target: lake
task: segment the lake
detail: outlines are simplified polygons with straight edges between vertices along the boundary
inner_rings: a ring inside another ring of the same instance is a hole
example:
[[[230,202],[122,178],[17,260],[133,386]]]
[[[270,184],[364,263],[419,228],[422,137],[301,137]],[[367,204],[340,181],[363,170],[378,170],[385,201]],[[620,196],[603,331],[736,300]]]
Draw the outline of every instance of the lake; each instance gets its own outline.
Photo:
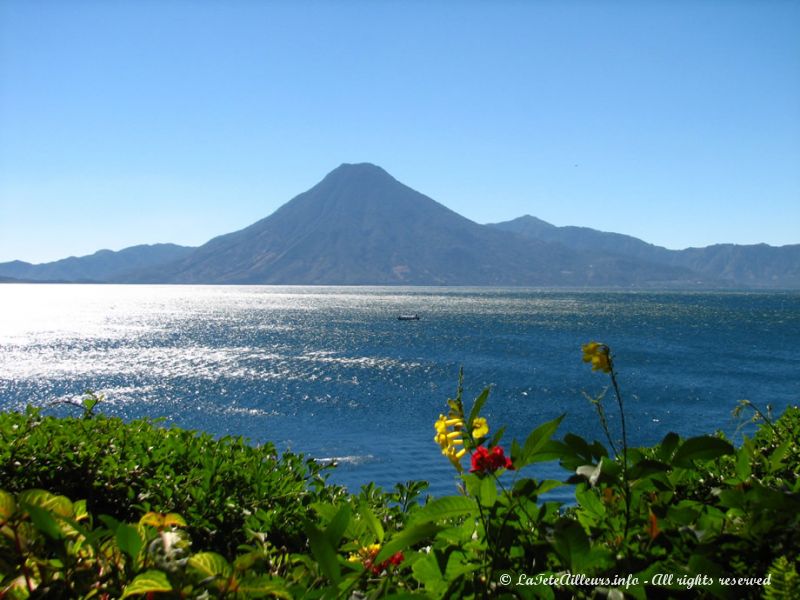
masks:
[[[671,430],[686,436],[722,430],[732,435],[738,424],[730,415],[740,398],[779,410],[800,400],[800,293],[575,291],[528,289],[343,287],[39,285],[0,285],[0,405],[5,411],[79,397],[86,388],[106,394],[102,411],[127,418],[164,417],[166,422],[219,435],[243,435],[255,443],[273,441],[278,447],[340,462],[332,478],[354,490],[370,480],[388,488],[398,481],[426,478],[435,494],[455,492],[454,471],[433,442],[433,423],[455,392],[460,366],[464,368],[465,398],[471,401],[486,385],[493,388],[484,412],[492,431],[506,424],[506,448],[512,436],[523,438],[536,425],[566,412],[559,434],[572,431],[590,439],[604,440],[596,415],[583,393],[598,394],[609,384],[607,376],[593,372],[581,360],[581,344],[596,339],[612,346],[625,402],[631,444],[654,444]],[[567,474],[556,466],[544,466],[538,474],[563,478]],[[420,321],[398,321],[398,314],[420,314]]]

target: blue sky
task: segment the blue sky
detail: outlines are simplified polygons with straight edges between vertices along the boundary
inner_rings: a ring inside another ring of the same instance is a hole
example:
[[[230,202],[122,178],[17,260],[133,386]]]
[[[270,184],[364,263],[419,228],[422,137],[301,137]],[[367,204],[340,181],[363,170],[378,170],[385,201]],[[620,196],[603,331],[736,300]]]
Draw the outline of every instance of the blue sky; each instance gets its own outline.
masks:
[[[5,0],[0,3],[0,261],[19,259],[38,262],[141,243],[170,242],[195,245],[263,218],[343,162],[374,162],[403,182],[477,222],[496,222],[529,213],[558,225],[580,225],[627,233],[674,249],[722,242],[788,244],[800,240],[800,3],[763,1],[587,2],[393,2],[119,1],[28,2]]]

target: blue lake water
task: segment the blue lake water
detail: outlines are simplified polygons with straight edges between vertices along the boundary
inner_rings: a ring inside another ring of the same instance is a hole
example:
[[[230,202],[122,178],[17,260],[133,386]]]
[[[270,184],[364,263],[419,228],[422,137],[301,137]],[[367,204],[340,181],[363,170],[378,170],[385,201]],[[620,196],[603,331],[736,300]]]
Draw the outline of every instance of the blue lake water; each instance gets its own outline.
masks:
[[[472,400],[486,385],[494,388],[484,411],[492,430],[507,424],[506,443],[561,413],[568,414],[560,430],[603,441],[595,412],[582,393],[599,394],[609,381],[581,362],[580,344],[596,339],[612,346],[626,400],[629,434],[632,444],[656,443],[670,430],[686,436],[737,429],[730,413],[740,398],[780,409],[800,401],[800,293],[717,293],[582,291],[454,288],[399,288],[32,285],[0,285],[0,408],[7,410],[79,397],[88,387],[107,396],[103,411],[125,417],[165,417],[168,422],[221,435],[240,435],[319,458],[338,458],[340,465],[331,478],[354,489],[371,480],[387,488],[399,481],[426,478],[435,494],[454,492],[454,471],[433,442],[433,423],[455,391],[459,367],[464,366],[466,399]],[[556,466],[544,466],[538,474],[562,478],[568,475]],[[419,313],[420,321],[397,321],[402,313]]]

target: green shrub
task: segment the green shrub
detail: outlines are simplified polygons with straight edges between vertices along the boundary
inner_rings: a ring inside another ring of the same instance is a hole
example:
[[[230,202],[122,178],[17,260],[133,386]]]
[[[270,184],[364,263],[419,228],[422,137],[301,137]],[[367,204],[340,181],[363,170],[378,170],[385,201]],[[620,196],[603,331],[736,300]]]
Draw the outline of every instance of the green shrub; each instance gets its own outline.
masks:
[[[613,440],[603,394],[593,399],[608,445],[568,433],[557,439],[561,418],[536,426],[525,440],[503,445],[503,427],[495,432],[481,413],[490,393],[485,389],[466,411],[461,385],[434,426],[439,449],[460,475],[460,494],[418,502],[426,484],[407,481],[389,494],[371,484],[354,495],[326,483],[322,467],[292,454],[277,456],[272,445],[254,449],[238,438],[219,439],[143,421],[125,422],[92,414],[96,397],[87,398],[84,417],[56,419],[35,410],[0,415],[0,497],[0,595],[12,598],[159,598],[435,598],[763,598],[790,600],[800,595],[800,409],[792,406],[776,421],[745,401],[740,408],[753,408],[759,429],[737,448],[721,434],[684,439],[670,432],[654,447],[629,448],[625,437],[624,404],[609,347],[595,343],[584,346],[584,360],[609,378],[623,439]],[[564,481],[538,481],[526,475],[530,464],[557,459],[565,471]],[[563,485],[574,486],[575,505],[541,502],[542,493]]]
[[[72,498],[84,498],[91,513],[108,515],[120,521],[136,521],[142,513],[152,511],[181,513],[191,524],[190,532],[195,542],[231,557],[245,540],[244,528],[248,526],[269,535],[274,544],[294,550],[304,547],[305,538],[300,525],[301,519],[309,515],[311,504],[321,500],[332,500],[344,493],[342,489],[325,484],[325,468],[296,454],[278,455],[271,444],[255,447],[240,438],[215,439],[209,435],[172,427],[166,428],[146,419],[126,423],[119,419],[94,414],[88,409],[82,418],[44,416],[39,409],[30,408],[24,413],[0,413],[0,488],[14,493],[29,489],[42,489]],[[90,404],[97,398],[89,395]]]
[[[0,595],[11,599],[44,598],[52,599],[153,597],[190,598],[228,597],[233,598],[270,597],[290,598],[283,581],[269,573],[269,551],[255,551],[242,555],[233,564],[215,552],[192,552],[192,542],[182,516],[175,514],[147,513],[136,523],[123,523],[102,515],[98,523],[86,510],[85,501],[72,502],[64,496],[57,496],[42,490],[28,490],[15,495],[0,490]]]

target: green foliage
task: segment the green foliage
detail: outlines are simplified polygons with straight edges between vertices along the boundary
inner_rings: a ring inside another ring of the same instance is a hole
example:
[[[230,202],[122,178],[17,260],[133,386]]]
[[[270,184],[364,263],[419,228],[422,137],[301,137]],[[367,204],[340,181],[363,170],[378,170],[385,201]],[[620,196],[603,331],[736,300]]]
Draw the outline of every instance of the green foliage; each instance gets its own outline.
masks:
[[[798,564],[796,556],[795,561],[790,561],[786,556],[781,556],[773,562],[770,568],[771,584],[765,591],[764,596],[765,600],[788,600],[800,597],[800,575],[797,570]]]
[[[121,523],[109,517],[102,518],[103,525],[95,524],[92,516],[83,512],[82,504],[41,490],[28,490],[15,495],[0,490],[3,510],[0,522],[0,595],[16,600],[31,598],[122,598],[148,596],[158,593],[159,597],[184,598],[206,598],[211,594],[220,598],[278,597],[289,598],[283,580],[267,572],[258,576],[244,572],[256,565],[257,560],[239,561],[232,567],[221,555],[211,552],[191,553],[192,543],[175,516],[169,519],[158,513],[146,513],[138,524]]]
[[[215,439],[209,435],[174,428],[165,428],[146,420],[128,422],[91,413],[99,398],[90,394],[82,405],[86,411],[81,418],[57,418],[46,416],[35,408],[23,413],[0,413],[0,487],[12,492],[39,488],[70,497],[86,498],[88,510],[124,521],[136,520],[142,512],[179,512],[191,524],[189,530],[196,542],[230,557],[246,539],[244,531],[248,528],[263,532],[277,545],[297,550],[306,544],[300,521],[311,515],[310,504],[321,499],[333,500],[344,491],[325,484],[324,466],[290,453],[279,456],[271,444],[254,448],[241,438]]]
[[[757,411],[759,429],[737,448],[720,434],[683,439],[671,432],[653,447],[629,448],[625,439],[609,446],[568,433],[557,439],[561,418],[535,426],[523,442],[511,442],[511,464],[502,461],[461,474],[459,494],[419,502],[426,484],[407,481],[388,493],[371,484],[352,494],[326,483],[321,467],[296,455],[277,456],[271,446],[252,448],[241,439],[218,439],[142,421],[127,423],[94,414],[92,403],[80,418],[52,419],[35,410],[0,415],[0,576],[0,597],[17,598],[451,598],[796,598],[800,592],[800,408],[789,408],[778,420]],[[456,398],[448,401],[449,426],[473,453],[493,451],[502,441],[502,428],[489,439],[472,436],[473,426],[490,396],[486,389],[465,412],[460,381]],[[565,469],[565,481],[539,481],[527,476],[524,466],[543,460],[557,460]],[[562,484],[574,486],[575,505],[541,501],[542,494]],[[609,352],[607,373],[615,377]]]

